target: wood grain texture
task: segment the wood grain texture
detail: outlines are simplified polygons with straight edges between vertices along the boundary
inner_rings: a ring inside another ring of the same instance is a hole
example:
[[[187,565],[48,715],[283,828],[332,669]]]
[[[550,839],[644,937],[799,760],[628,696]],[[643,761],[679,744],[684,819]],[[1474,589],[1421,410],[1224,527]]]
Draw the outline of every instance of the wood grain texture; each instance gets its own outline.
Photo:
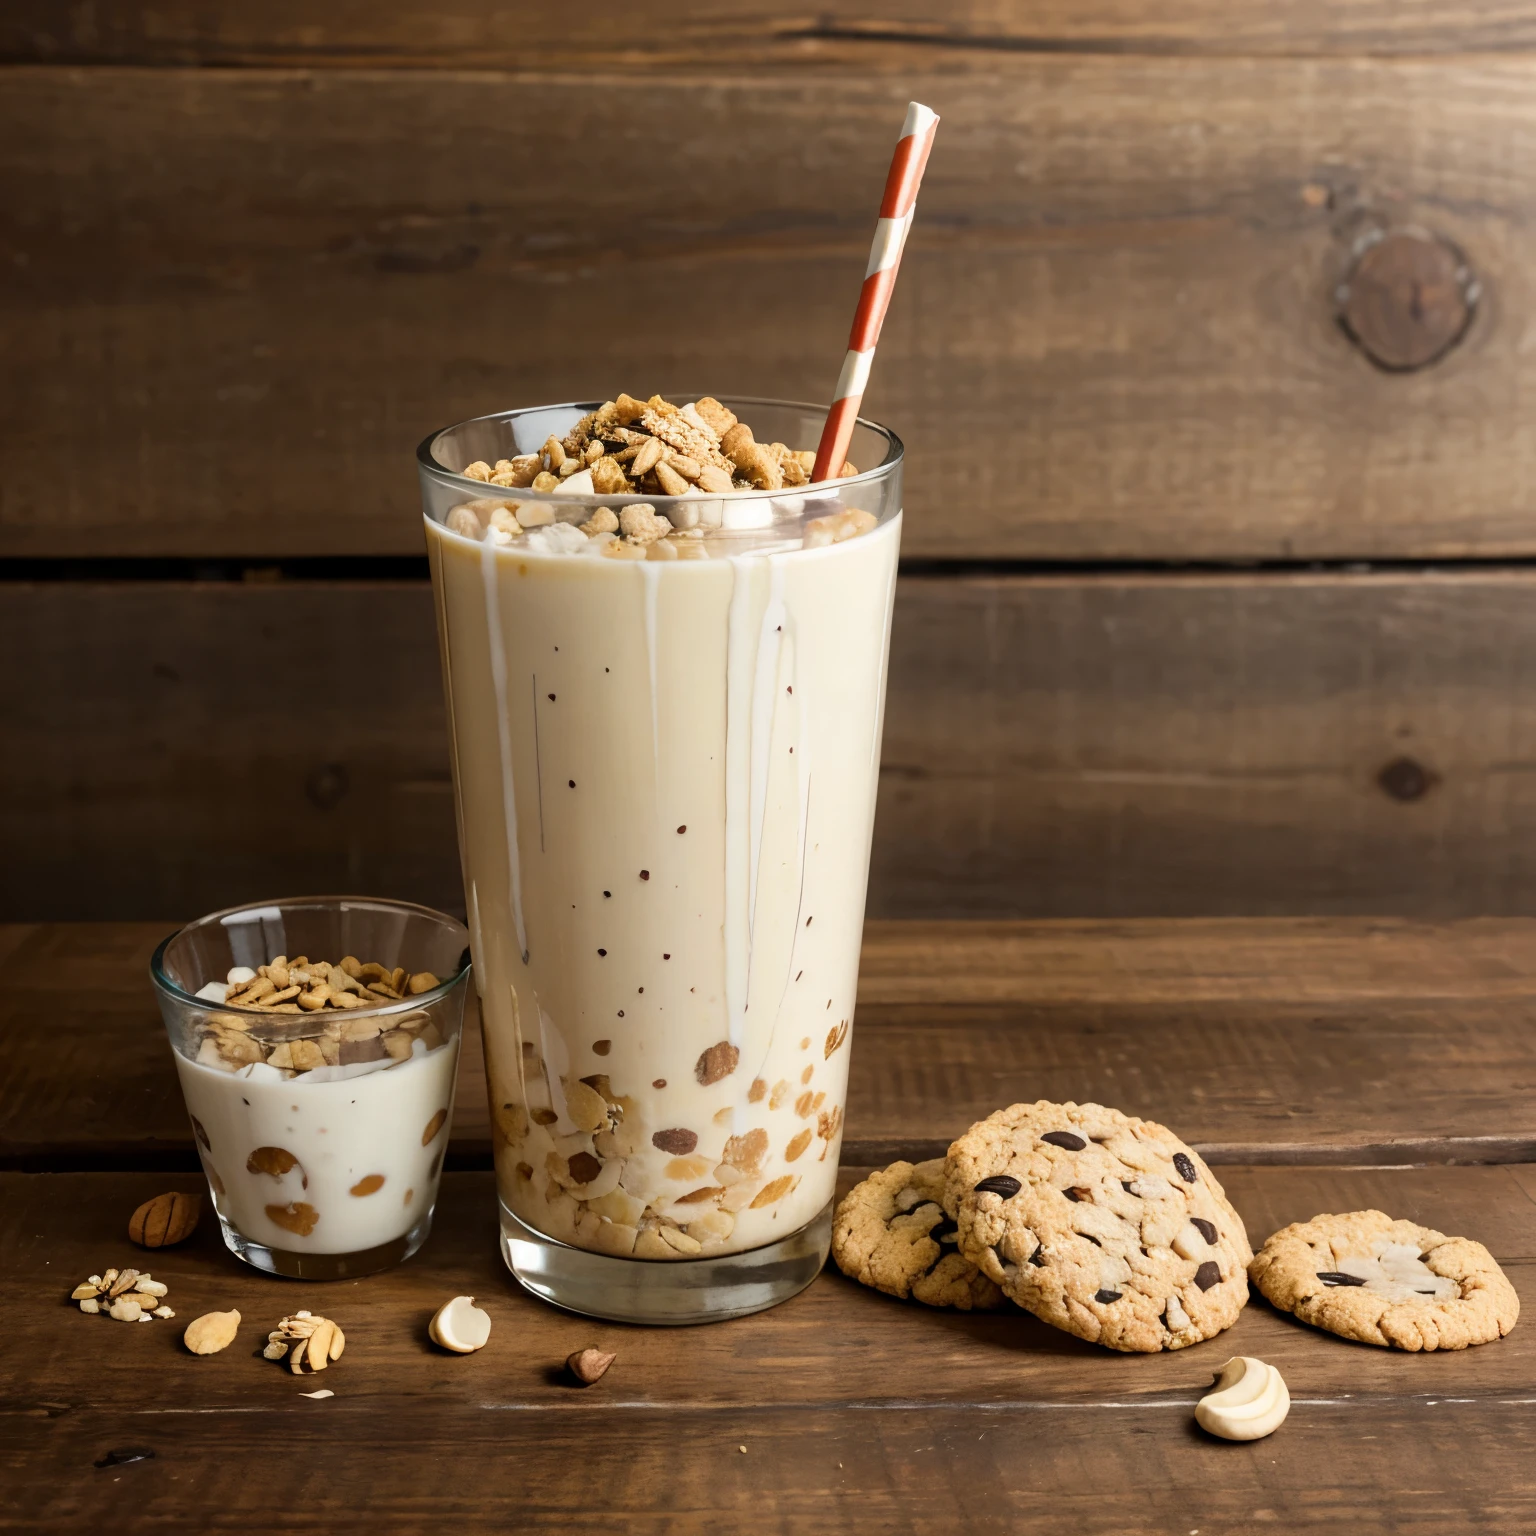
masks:
[[[985,68],[780,74],[727,55],[708,74],[16,68],[0,79],[0,312],[12,364],[0,393],[0,551],[14,555],[419,553],[410,449],[430,429],[487,409],[652,385],[825,399],[843,343],[894,126],[909,95],[929,100],[945,116],[867,404],[909,441],[908,555],[1045,559],[1325,559],[1530,554],[1536,445],[1526,334],[1535,305],[1536,62],[1525,57],[1425,60],[1032,57],[1000,50]],[[1335,323],[1335,288],[1363,237],[1417,223],[1465,253],[1483,295],[1464,339],[1435,366],[1401,377],[1376,370]]]
[[[576,11],[550,3],[521,4],[512,12],[483,0],[370,7],[355,0],[278,0],[258,8],[203,0],[140,0],[107,8],[61,7],[44,0],[12,0],[0,22],[0,61],[39,63],[375,66],[385,64],[525,69],[674,67],[717,70],[722,59],[805,69],[833,64],[898,69],[950,55],[972,67],[995,51],[1150,53],[1154,54],[1309,53],[1423,54],[1529,50],[1536,45],[1536,21],[1518,0],[1315,0],[1278,7],[1221,0],[1180,0],[1153,8],[1137,0],[952,0],[939,11],[919,0],[840,0],[812,8],[685,0],[658,16],[611,0],[599,0]]]
[[[1454,574],[905,579],[897,600],[869,910],[875,917],[1359,913],[1442,916],[1529,911],[1536,864],[1536,574],[1471,572]],[[0,653],[29,659],[0,673],[0,710],[12,749],[0,755],[0,839],[10,852],[0,917],[76,919],[192,914],[293,890],[370,889],[453,909],[461,899],[430,592],[424,583],[56,584],[8,587],[0,611]],[[1407,800],[1395,775],[1410,763],[1422,782]]]
[[[80,1315],[63,1299],[74,1280],[125,1254],[118,1233],[134,1203],[167,1183],[124,1175],[0,1177],[0,1273],[14,1302],[12,1346],[0,1356],[6,1524],[27,1531],[303,1529],[343,1531],[504,1530],[509,1507],[523,1528],[569,1530],[594,1516],[636,1532],[779,1531],[833,1523],[846,1530],[1129,1533],[1260,1528],[1396,1532],[1528,1530],[1536,1498],[1522,1448],[1536,1376],[1529,1324],[1497,1344],[1459,1354],[1411,1356],[1349,1344],[1301,1326],[1255,1300],[1221,1339],[1171,1356],[1116,1357],[1022,1316],[963,1317],[896,1302],[826,1272],[803,1296],[769,1313],[702,1330],[629,1329],[567,1317],[518,1292],[497,1256],[490,1176],[448,1174],[429,1245],[400,1270],[352,1284],[305,1289],[263,1277],[227,1257],[210,1229],[154,1262],[181,1314],[172,1326],[131,1327]],[[1255,1236],[1317,1210],[1371,1204],[1488,1240],[1527,1303],[1536,1295],[1536,1208],[1505,1170],[1230,1170],[1226,1186]],[[1222,1362],[1235,1352],[1260,1355],[1286,1375],[1294,1406],[1280,1434],[1251,1448],[1209,1442],[1191,1426],[1193,1404]],[[255,1354],[268,1326],[301,1303],[336,1317],[347,1330],[348,1352],[318,1383],[300,1382]],[[451,1294],[474,1294],[494,1319],[489,1347],[473,1357],[446,1357],[425,1342],[426,1319]],[[240,1309],[241,1338],[223,1354],[194,1360],[180,1349],[179,1325],[202,1309]],[[619,1352],[609,1376],[585,1393],[563,1385],[556,1367],[570,1351],[594,1342]],[[112,1448],[150,1448],[154,1459],[101,1470],[92,1465]],[[322,1403],[297,1395],[321,1383],[338,1395]]]
[[[850,1163],[936,1155],[973,1121],[1015,1100],[1100,1101],[1168,1123],[1217,1163],[1495,1163],[1536,1159],[1536,920],[1434,925],[1334,921],[1325,938],[1309,923],[1250,922],[984,925],[871,924],[866,940],[843,1154]],[[21,1168],[188,1167],[195,1161],[181,1095],[146,977],[147,958],[170,924],[35,925],[0,931],[13,940],[0,977],[0,1164]],[[477,1032],[472,1021],[461,1063],[451,1156],[454,1164],[488,1164],[490,1141]]]

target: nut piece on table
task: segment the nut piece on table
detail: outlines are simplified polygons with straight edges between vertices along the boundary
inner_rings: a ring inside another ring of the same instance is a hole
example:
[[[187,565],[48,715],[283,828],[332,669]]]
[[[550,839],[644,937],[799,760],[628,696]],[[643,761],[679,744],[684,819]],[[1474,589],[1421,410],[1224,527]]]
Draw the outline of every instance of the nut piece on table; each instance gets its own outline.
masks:
[[[450,1351],[465,1354],[477,1351],[487,1343],[491,1329],[491,1321],[488,1314],[474,1306],[474,1297],[458,1295],[438,1310],[429,1324],[429,1335],[433,1342]]]
[[[236,1309],[226,1312],[214,1312],[203,1315],[189,1324],[184,1333],[184,1343],[191,1353],[201,1355],[213,1354],[226,1348],[236,1336],[242,1316]]]
[[[567,1368],[573,1378],[582,1386],[591,1386],[601,1379],[616,1358],[616,1354],[604,1352],[592,1346],[569,1355],[566,1362]]]
[[[287,1356],[291,1372],[296,1375],[323,1370],[340,1357],[345,1346],[345,1337],[340,1327],[330,1320],[302,1310],[281,1320],[279,1326],[268,1335],[268,1342],[263,1351],[264,1358],[279,1360]]]
[[[72,1290],[71,1297],[85,1314],[99,1315],[103,1312],[119,1321],[148,1320],[152,1317],[169,1318],[175,1315],[166,1303],[168,1287],[148,1274],[129,1268],[121,1270],[110,1268],[102,1275],[93,1275]]]
[[[173,1191],[158,1196],[139,1206],[129,1220],[128,1234],[132,1242],[147,1248],[157,1248],[177,1245],[191,1236],[199,1221],[202,1205],[201,1195]]]
[[[1207,1432],[1220,1438],[1235,1441],[1255,1440],[1273,1433],[1286,1418],[1290,1404],[1288,1390],[1278,1370],[1253,1357],[1234,1357],[1223,1366],[1210,1393],[1200,1399],[1196,1408],[1196,1421]]]

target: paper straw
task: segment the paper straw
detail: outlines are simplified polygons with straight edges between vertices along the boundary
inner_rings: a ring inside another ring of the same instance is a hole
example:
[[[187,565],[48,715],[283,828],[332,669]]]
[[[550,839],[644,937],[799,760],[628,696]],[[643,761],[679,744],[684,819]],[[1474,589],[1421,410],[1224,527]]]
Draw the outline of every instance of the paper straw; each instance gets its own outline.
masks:
[[[913,216],[918,189],[931,150],[939,117],[927,107],[911,101],[889,171],[869,260],[851,332],[849,346],[819,444],[811,479],[817,483],[837,477],[844,463]]]

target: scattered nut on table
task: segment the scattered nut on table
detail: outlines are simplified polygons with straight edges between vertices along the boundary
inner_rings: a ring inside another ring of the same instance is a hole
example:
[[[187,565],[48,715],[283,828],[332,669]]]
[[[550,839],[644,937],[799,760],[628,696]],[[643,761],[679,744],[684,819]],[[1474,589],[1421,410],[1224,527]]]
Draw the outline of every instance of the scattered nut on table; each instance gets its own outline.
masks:
[[[287,1358],[292,1374],[299,1375],[323,1370],[342,1355],[346,1340],[341,1328],[333,1321],[313,1314],[307,1310],[301,1310],[290,1316],[285,1316],[268,1336],[268,1342],[263,1351],[264,1358],[276,1360]]]
[[[128,1233],[131,1241],[147,1249],[173,1246],[187,1240],[196,1228],[202,1209],[202,1195],[172,1191],[158,1196],[139,1206],[130,1219]]]
[[[575,1380],[582,1386],[591,1386],[601,1379],[616,1358],[616,1354],[601,1351],[593,1346],[570,1354],[566,1361],[567,1369]]]
[[[151,1276],[131,1268],[110,1268],[100,1275],[92,1275],[71,1291],[71,1299],[77,1302],[81,1311],[91,1315],[107,1314],[120,1322],[171,1318],[176,1315],[167,1303],[168,1287]]]
[[[188,1325],[184,1334],[184,1343],[190,1352],[200,1355],[214,1354],[227,1347],[236,1336],[242,1316],[236,1309],[226,1312],[213,1312],[200,1316]]]
[[[474,1306],[474,1297],[458,1296],[449,1301],[436,1312],[429,1326],[429,1335],[433,1342],[450,1351],[465,1354],[477,1351],[487,1343],[491,1328],[491,1321],[488,1314]]]
[[[1277,1430],[1288,1414],[1290,1402],[1287,1386],[1277,1369],[1254,1357],[1233,1357],[1221,1369],[1210,1393],[1201,1398],[1196,1408],[1196,1422],[1209,1433],[1227,1440],[1244,1441],[1262,1438]]]

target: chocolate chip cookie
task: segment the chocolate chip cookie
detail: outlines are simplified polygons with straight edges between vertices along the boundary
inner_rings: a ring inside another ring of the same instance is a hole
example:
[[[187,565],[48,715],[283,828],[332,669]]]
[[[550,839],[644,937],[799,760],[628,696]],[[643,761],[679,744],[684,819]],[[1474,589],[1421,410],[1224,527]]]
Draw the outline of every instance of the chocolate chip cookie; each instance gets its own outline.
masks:
[[[1167,1128],[1099,1105],[1041,1102],[1011,1106],[978,1123],[952,1145],[946,1162],[945,1208],[957,1221],[960,1252],[1014,1301],[1053,1326],[1109,1348],[1140,1353],[1181,1348],[1211,1338],[1234,1323],[1248,1296],[1246,1268],[1252,1256],[1244,1225],[1204,1163]]]
[[[1344,1214],[1324,1214],[1279,1230],[1267,1240],[1249,1268],[1253,1283],[1272,1304],[1314,1326],[1348,1339],[1411,1351],[1464,1348],[1496,1340],[1512,1330],[1519,1313],[1518,1295],[1487,1248],[1473,1240],[1451,1237],[1374,1209]]]
[[[999,1288],[959,1254],[955,1246],[956,1226],[942,1208],[945,1160],[937,1159],[919,1164],[900,1161],[862,1181],[840,1202],[835,1217],[831,1253],[842,1271],[861,1283],[899,1297],[910,1296],[926,1304],[965,1310],[993,1309],[1005,1304]]]

